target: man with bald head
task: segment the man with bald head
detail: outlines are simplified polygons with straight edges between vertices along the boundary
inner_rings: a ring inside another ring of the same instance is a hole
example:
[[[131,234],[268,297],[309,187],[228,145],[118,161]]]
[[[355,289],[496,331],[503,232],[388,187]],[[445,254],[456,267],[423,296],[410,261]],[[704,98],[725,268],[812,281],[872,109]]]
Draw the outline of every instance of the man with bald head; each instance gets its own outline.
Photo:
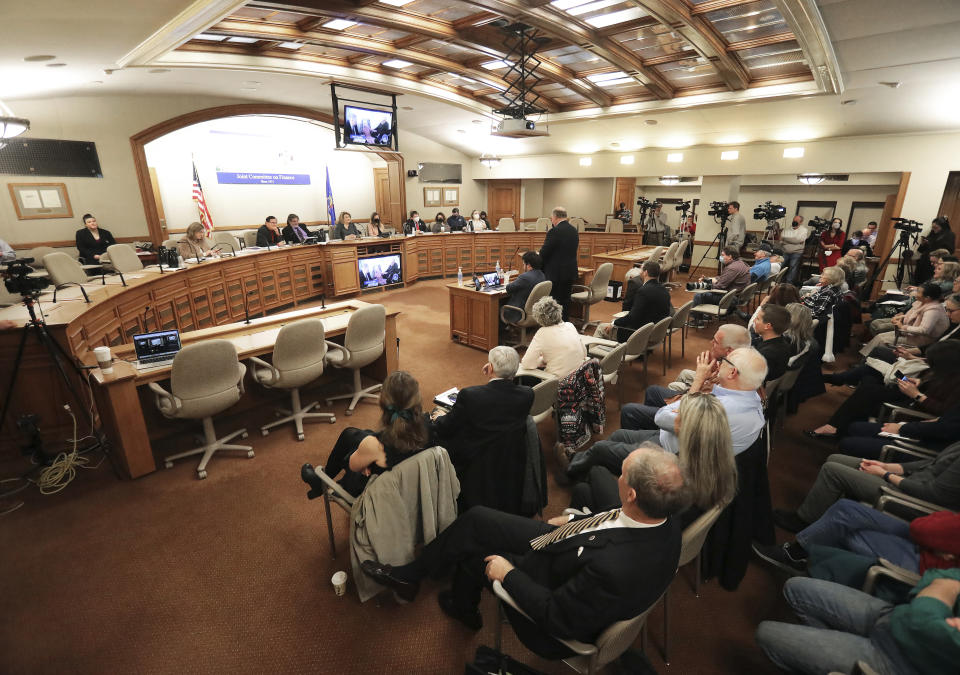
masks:
[[[586,516],[558,516],[547,523],[482,507],[471,508],[424,548],[416,561],[396,568],[367,560],[360,565],[365,573],[410,601],[417,593],[421,579],[454,571],[452,589],[438,594],[441,610],[476,631],[483,626],[478,607],[483,586],[498,580],[532,621],[513,614],[514,629],[525,645],[542,657],[556,659],[571,655],[571,651],[552,637],[592,642],[612,623],[637,616],[657,601],[674,576],[679,559],[681,532],[676,516],[689,504],[688,491],[676,457],[654,445],[633,449],[616,469],[621,475],[617,488],[623,507]]]
[[[748,347],[734,350],[717,362],[708,351],[698,355],[696,373],[690,391],[695,392],[709,390],[708,380],[715,379],[711,393],[718,398],[726,411],[735,455],[747,450],[758,438],[765,425],[762,401],[757,390],[763,384],[768,370],[766,360],[757,350]],[[659,409],[654,418],[655,429],[617,430],[606,440],[597,442],[589,449],[574,455],[567,470],[568,478],[578,478],[584,475],[594,466],[604,466],[615,474],[619,471],[622,461],[637,445],[646,441],[658,442],[667,451],[678,454],[678,426],[684,422],[678,418],[680,398]]]

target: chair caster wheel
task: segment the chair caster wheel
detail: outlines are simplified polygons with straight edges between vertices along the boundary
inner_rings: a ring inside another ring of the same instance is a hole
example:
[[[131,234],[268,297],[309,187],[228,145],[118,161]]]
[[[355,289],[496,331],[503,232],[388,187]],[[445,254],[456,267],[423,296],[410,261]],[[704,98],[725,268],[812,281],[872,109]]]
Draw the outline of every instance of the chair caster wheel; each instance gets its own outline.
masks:
[[[165,468],[168,469],[172,469],[174,465],[173,462],[169,461],[165,462]]]
[[[304,434],[300,433],[301,434],[297,434],[297,437],[298,441],[304,441],[305,439],[305,438]]]
[[[262,436],[266,437],[267,436],[269,435],[269,430],[267,429],[262,429],[261,432]]]
[[[255,456],[255,452],[252,450],[251,450],[246,453],[247,458],[252,458]]]
[[[204,470],[200,471],[198,471],[197,474],[198,479],[205,479],[207,476],[207,472]]]
[[[241,438],[244,439],[248,438],[248,434],[245,430],[241,435]]]
[[[347,409],[345,412],[346,417],[347,416],[351,416],[353,414],[353,410]]]
[[[331,417],[329,420],[330,425],[331,424],[335,424],[336,423],[336,419],[335,417]]]

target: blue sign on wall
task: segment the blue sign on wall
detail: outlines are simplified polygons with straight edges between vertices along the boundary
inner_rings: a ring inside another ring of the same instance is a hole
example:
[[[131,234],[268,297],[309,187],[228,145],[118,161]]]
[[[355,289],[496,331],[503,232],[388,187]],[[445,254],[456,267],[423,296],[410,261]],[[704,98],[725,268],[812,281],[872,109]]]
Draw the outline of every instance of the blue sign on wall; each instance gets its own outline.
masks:
[[[311,185],[310,174],[266,173],[242,172],[221,172],[217,171],[217,179],[219,184],[251,184],[274,185]]]

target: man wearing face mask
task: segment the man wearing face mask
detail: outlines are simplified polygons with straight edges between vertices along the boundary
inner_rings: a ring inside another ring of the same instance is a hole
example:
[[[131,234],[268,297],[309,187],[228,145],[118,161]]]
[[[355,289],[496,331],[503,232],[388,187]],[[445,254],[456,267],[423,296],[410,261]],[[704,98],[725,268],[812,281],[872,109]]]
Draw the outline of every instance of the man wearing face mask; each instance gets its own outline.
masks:
[[[721,260],[723,264],[722,272],[714,278],[706,278],[701,276],[697,284],[687,283],[687,291],[699,288],[709,288],[710,290],[694,295],[693,306],[718,302],[723,294],[731,290],[742,290],[751,282],[750,270],[740,258],[738,247],[728,245],[721,250]]]
[[[858,230],[852,233],[851,237],[844,243],[841,249],[841,255],[846,256],[851,249],[861,249],[866,256],[872,256],[872,251],[869,243],[863,232]]]
[[[451,216],[447,220],[447,224],[451,232],[456,232],[465,230],[467,225],[466,221],[460,213],[459,208],[453,208]]]
[[[787,283],[796,283],[803,257],[805,246],[810,233],[808,228],[803,225],[804,218],[800,215],[795,215],[790,227],[784,230],[781,236],[781,241],[783,248],[784,265],[789,268],[786,277]]]
[[[737,201],[732,201],[728,203],[728,217],[726,225],[728,229],[727,242],[728,246],[736,247],[738,253],[744,244],[746,232],[746,222],[744,217],[740,212],[740,203]]]
[[[410,218],[405,222],[404,229],[405,234],[416,234],[429,232],[431,228],[421,221],[419,213],[415,210],[410,212]]]

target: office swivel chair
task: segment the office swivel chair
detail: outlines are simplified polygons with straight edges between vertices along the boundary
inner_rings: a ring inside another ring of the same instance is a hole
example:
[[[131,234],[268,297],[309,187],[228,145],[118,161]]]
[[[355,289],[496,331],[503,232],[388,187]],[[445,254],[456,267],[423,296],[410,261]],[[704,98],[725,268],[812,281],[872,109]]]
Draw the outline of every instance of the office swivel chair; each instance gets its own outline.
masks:
[[[550,294],[552,287],[552,281],[543,281],[533,287],[523,308],[507,305],[502,306],[500,312],[500,319],[505,324],[519,328],[520,332],[519,345],[528,345],[527,332],[528,328],[539,328],[539,324],[532,318],[532,309],[536,302]]]
[[[233,235],[228,232],[224,232],[214,232],[211,241],[215,244],[228,244],[233,247],[232,251],[229,251],[229,247],[222,252],[226,253],[227,252],[234,253],[240,250],[241,246],[239,240]]]
[[[335,400],[347,398],[352,399],[345,413],[349,417],[359,401],[364,398],[379,400],[380,383],[364,388],[361,379],[360,369],[372,363],[384,352],[386,311],[382,305],[373,305],[354,311],[348,322],[343,345],[326,341],[329,350],[327,358],[329,364],[335,367],[350,369],[353,373],[353,389],[351,393],[328,397],[326,401],[328,406]]]
[[[143,269],[143,265],[134,248],[127,244],[115,244],[108,247],[106,253],[108,257],[107,265],[111,269],[121,273],[129,273],[139,271]]]
[[[603,263],[597,269],[589,286],[573,285],[574,292],[569,296],[572,302],[583,306],[583,327],[585,328],[592,323],[589,318],[590,307],[606,298],[608,284],[613,271],[613,263]]]
[[[517,230],[515,222],[513,218],[509,217],[503,217],[499,219],[497,230],[503,232],[516,232]]]
[[[201,460],[197,468],[197,476],[201,480],[207,476],[206,466],[214,453],[223,450],[240,450],[248,459],[255,456],[251,446],[231,445],[227,443],[236,437],[247,438],[246,428],[235,431],[220,439],[216,437],[212,417],[228,409],[238,402],[243,391],[243,378],[247,368],[239,362],[235,346],[228,340],[208,340],[186,346],[174,357],[170,381],[170,393],[152,381],[149,386],[156,396],[156,404],[161,414],[170,419],[202,419],[204,435],[204,446],[165,457],[165,465],[168,469],[173,467],[173,461],[185,457],[201,454]]]
[[[316,380],[323,372],[327,350],[323,322],[318,319],[304,319],[282,327],[277,336],[273,352],[272,364],[255,357],[248,359],[255,366],[250,370],[254,380],[267,388],[291,390],[291,409],[279,411],[284,417],[261,427],[261,434],[267,436],[270,428],[293,421],[295,425],[298,441],[304,441],[303,419],[327,419],[331,425],[337,421],[332,413],[308,412],[317,405],[316,401],[305,406],[301,405],[300,388]]]
[[[241,233],[243,240],[245,247],[255,247],[257,244],[257,230],[245,230]]]
[[[622,220],[615,218],[608,218],[606,224],[605,231],[608,233],[623,233],[624,229]]]
[[[18,257],[27,258],[34,258],[34,262],[30,265],[35,268],[44,268],[43,259],[47,254],[57,252],[53,247],[45,246],[40,246],[18,254]]]

